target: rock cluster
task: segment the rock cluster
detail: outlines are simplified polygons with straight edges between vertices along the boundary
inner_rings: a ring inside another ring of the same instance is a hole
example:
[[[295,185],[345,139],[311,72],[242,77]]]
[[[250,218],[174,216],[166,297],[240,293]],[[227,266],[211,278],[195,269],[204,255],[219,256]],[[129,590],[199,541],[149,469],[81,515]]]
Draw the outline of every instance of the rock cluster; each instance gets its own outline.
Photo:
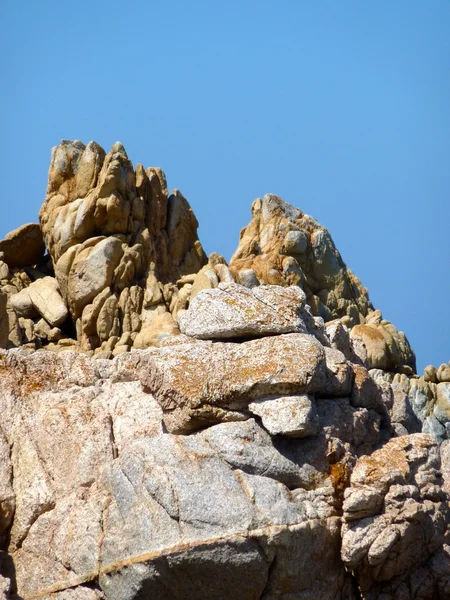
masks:
[[[0,354],[0,594],[12,600],[42,598],[61,600],[221,599],[432,600],[450,596],[450,365],[427,367],[421,378],[415,372],[415,357],[405,337],[370,304],[366,290],[344,264],[327,231],[315,221],[271,194],[253,204],[253,222],[242,232],[239,247],[229,265],[217,253],[205,258],[196,234],[197,222],[186,200],[176,191],[169,195],[161,169],[133,169],[120,143],[107,155],[96,143],[64,142],[53,153],[47,196],[40,214],[41,226],[25,226],[0,243],[0,332]],[[37,242],[26,259],[11,260],[9,242],[26,235]]]
[[[134,170],[122,145],[117,142],[107,155],[99,144],[63,141],[52,153],[46,199],[40,211],[40,226],[33,224],[23,226],[0,242],[0,341],[0,347],[49,348],[53,350],[74,348],[106,359],[127,350],[158,345],[164,337],[179,333],[178,315],[202,289],[215,289],[221,284],[237,283],[250,290],[262,285],[292,286],[303,289],[310,312],[328,322],[338,318],[350,329],[359,355],[371,368],[414,373],[415,357],[405,336],[373,309],[366,290],[345,265],[328,232],[311,217],[271,194],[253,202],[251,223],[242,231],[239,246],[229,265],[215,252],[207,260],[197,236],[197,221],[186,199],[176,190],[168,194],[165,176],[161,169],[139,165]],[[40,294],[44,293],[46,309],[34,305],[27,292],[17,294],[40,280]],[[44,258],[44,240],[49,254]]]
[[[73,346],[78,349],[108,357],[134,347],[143,347],[157,343],[159,334],[177,333],[176,312],[187,304],[190,285],[184,286],[207,261],[197,235],[198,223],[187,201],[177,189],[168,194],[164,173],[158,168],[144,169],[141,164],[134,170],[121,143],[115,144],[108,155],[94,141],[85,146],[80,142],[63,141],[52,153],[46,199],[40,211],[40,225],[28,225],[9,235],[0,245],[4,260],[0,265],[0,288],[4,307],[0,314],[0,346],[9,347],[24,345],[34,348],[51,345],[62,338],[59,347]],[[25,244],[29,251],[17,261],[12,246]],[[36,306],[31,294],[43,296],[45,308]],[[37,327],[40,317],[52,328],[59,328],[59,332],[49,332],[42,322]],[[41,265],[45,241],[49,256]]]

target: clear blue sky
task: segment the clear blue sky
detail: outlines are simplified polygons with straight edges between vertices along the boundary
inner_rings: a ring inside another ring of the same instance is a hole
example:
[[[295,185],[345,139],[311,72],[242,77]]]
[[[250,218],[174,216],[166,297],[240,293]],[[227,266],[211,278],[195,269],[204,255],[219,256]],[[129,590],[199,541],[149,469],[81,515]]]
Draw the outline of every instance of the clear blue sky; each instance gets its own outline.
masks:
[[[95,140],[107,149],[120,139],[133,161],[164,168],[170,188],[178,187],[188,199],[200,221],[200,238],[207,252],[218,251],[228,259],[237,246],[239,231],[250,219],[250,203],[257,197],[272,191],[316,218],[329,229],[345,261],[367,286],[373,303],[399,328],[405,331],[417,353],[419,370],[429,363],[439,364],[450,359],[450,4],[449,0],[305,1],[228,0],[156,1],[38,1],[3,3],[0,30],[2,86],[1,102],[3,153],[1,162],[2,200],[0,237],[25,222],[35,221],[44,196],[51,147],[66,139]]]

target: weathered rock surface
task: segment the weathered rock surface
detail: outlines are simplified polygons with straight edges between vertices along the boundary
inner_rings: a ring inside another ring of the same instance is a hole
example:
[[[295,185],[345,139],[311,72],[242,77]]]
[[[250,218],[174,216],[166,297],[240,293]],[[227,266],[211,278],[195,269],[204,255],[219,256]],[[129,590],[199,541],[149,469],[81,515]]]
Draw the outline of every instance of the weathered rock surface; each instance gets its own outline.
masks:
[[[78,341],[82,349],[105,351],[101,346],[105,338],[118,337],[127,333],[136,335],[143,324],[148,322],[146,312],[158,306],[172,313],[181,294],[175,283],[182,277],[198,271],[207,260],[197,237],[198,222],[186,200],[177,189],[169,196],[164,174],[160,169],[149,168],[145,171],[141,164],[134,170],[122,145],[118,142],[107,155],[94,141],[85,146],[80,142],[62,142],[53,152],[46,199],[40,211],[41,226],[53,263],[56,277],[76,328]],[[117,319],[110,320],[110,329],[105,333],[100,323],[96,324],[106,290],[116,299],[118,308]],[[136,298],[136,287],[142,291],[141,297]],[[189,298],[185,297],[183,308]]]
[[[189,336],[200,339],[228,339],[250,337],[258,337],[266,335],[289,333],[306,333],[307,329],[302,314],[305,303],[305,296],[302,290],[298,286],[287,288],[276,286],[261,286],[250,289],[234,283],[220,283],[217,288],[205,290],[196,295],[190,304],[189,309],[180,315],[179,322],[181,332]]]
[[[373,307],[369,300],[367,291],[356,276],[347,268],[335,246],[329,232],[312,218],[273,194],[269,194],[255,201],[252,206],[252,221],[241,233],[239,246],[230,262],[230,270],[235,273],[236,281],[240,280],[239,273],[250,271],[254,273],[259,283],[287,286],[296,285],[302,288],[314,315],[322,317],[326,322],[341,317],[349,327],[361,326],[353,335],[360,343],[358,355],[371,368],[384,368],[393,370],[405,365],[415,370],[415,357],[404,334],[397,331],[393,325],[382,319],[378,310],[372,318]],[[365,326],[366,320],[370,323],[370,328]]]
[[[53,151],[46,199],[40,214],[41,226],[27,226],[0,243],[0,347],[9,348],[0,352],[0,596],[10,599],[97,600],[187,599],[312,600],[433,600],[450,597],[450,365],[428,366],[421,377],[415,374],[415,356],[405,336],[371,306],[366,290],[344,264],[329,235],[315,220],[271,194],[253,204],[253,220],[243,231],[238,249],[229,266],[216,252],[206,258],[197,237],[197,221],[186,199],[176,190],[169,195],[164,174],[159,168],[132,167],[121,143],[106,154],[96,143],[64,142]],[[29,228],[34,231],[35,250],[21,264],[11,261],[1,244],[20,244]],[[43,258],[41,227],[49,253]]]
[[[414,586],[415,570],[437,551],[443,548],[448,520],[448,501],[442,489],[438,447],[431,437],[421,434],[392,439],[382,448],[371,455],[361,457],[355,465],[350,480],[350,486],[345,492],[341,555],[346,567],[356,575],[361,590],[365,598],[398,598],[404,591]],[[426,583],[428,590],[422,598],[445,597],[444,591],[448,589],[450,570],[448,565],[446,582],[434,577]]]
[[[75,337],[78,350],[105,357],[135,347],[159,346],[168,335],[178,335],[178,324],[182,332],[200,339],[227,339],[293,332],[310,332],[327,346],[323,322],[337,321],[349,329],[352,341],[348,348],[353,360],[368,367],[414,374],[415,357],[405,336],[373,309],[366,290],[345,265],[328,232],[311,217],[271,194],[255,201],[252,208],[253,220],[242,233],[239,246],[229,266],[220,255],[213,253],[207,261],[197,236],[198,223],[187,201],[177,189],[169,195],[164,172],[158,168],[133,167],[122,144],[116,143],[108,154],[93,141],[86,146],[79,141],[63,141],[52,152],[46,199],[40,211],[40,225],[27,225],[8,236],[0,268],[0,291],[7,295],[7,305],[0,314],[3,330],[0,341],[2,347],[59,348]],[[58,335],[51,338],[33,330],[42,311],[36,310],[22,290],[43,277],[54,277],[70,316]],[[18,271],[15,263],[5,259],[9,245],[30,247],[33,257],[22,260],[25,271]],[[274,310],[262,313],[257,306],[264,297]],[[440,381],[448,381],[448,365],[442,365],[439,372]],[[221,292],[227,287],[233,292],[234,305]],[[50,255],[50,260],[41,261],[44,249],[42,235]],[[34,242],[22,243],[27,235]],[[286,288],[283,293],[273,285]],[[28,266],[39,262],[38,269]]]
[[[21,294],[27,293],[29,297],[30,301],[36,312],[40,314],[51,327],[56,327],[62,324],[67,317],[68,311],[59,291],[58,283],[53,277],[45,277],[35,281],[22,291]],[[13,301],[16,296],[12,296],[12,306],[14,307]]]
[[[4,256],[3,260],[11,267],[23,267],[35,265],[44,257],[45,249],[45,244],[39,224],[30,223],[22,226],[6,235],[4,239],[0,241],[0,251]]]
[[[197,341],[124,354],[114,360],[94,360],[76,352],[23,354],[20,350],[0,354],[1,467],[0,520],[7,534],[9,559],[0,554],[2,575],[12,582],[12,593],[26,599],[54,594],[77,598],[138,599],[144,594],[160,598],[235,598],[318,597],[330,600],[356,598],[358,586],[364,599],[401,589],[420,568],[433,578],[433,594],[446,590],[447,557],[443,543],[449,508],[440,479],[438,447],[428,435],[396,437],[374,453],[380,441],[380,416],[372,409],[352,407],[348,398],[315,398],[311,395],[265,395],[286,385],[285,390],[314,389],[319,393],[327,383],[325,353],[313,335],[287,334],[236,344]],[[226,406],[238,393],[242,421],[229,421],[227,417],[201,420],[203,431],[182,436],[164,432],[162,402],[171,389],[173,405],[187,400]],[[178,363],[190,356],[192,365],[205,353],[214,361],[226,351],[241,357],[259,356],[260,370],[250,364],[245,381],[214,378],[214,369],[203,372],[203,386],[174,377]],[[151,395],[140,385],[157,377],[155,369],[166,369],[161,386]],[[269,381],[265,343],[283,368]],[[363,526],[371,542],[351,540]],[[287,370],[285,349],[296,358]],[[393,559],[397,546],[405,553],[401,560]]]
[[[356,322],[366,315],[371,306],[368,300],[367,292],[356,277],[347,269],[328,232],[311,217],[303,213],[273,194],[268,194],[262,199],[256,199],[252,206],[252,221],[241,233],[239,246],[230,263],[231,270],[252,269],[260,282],[278,285],[300,285],[306,293],[308,303],[325,319],[352,314],[352,306],[356,312]]]
[[[240,411],[246,408],[250,400],[280,394],[296,394],[323,390],[325,386],[326,366],[324,351],[319,342],[312,336],[305,334],[288,334],[254,340],[240,344],[203,342],[187,343],[162,348],[160,352],[149,355],[146,366],[141,373],[141,381],[145,388],[154,395],[164,411],[164,421],[169,431],[179,433],[186,432],[221,420],[238,420],[245,418]]]
[[[298,396],[282,396],[257,400],[250,403],[248,407],[250,412],[260,417],[265,428],[271,435],[281,434],[290,437],[306,437],[318,433],[318,419],[314,399],[306,394]]]
[[[350,334],[352,339],[354,348],[360,359],[370,368],[377,368],[388,371],[395,371],[397,367],[401,367],[409,373],[413,373],[415,369],[415,356],[404,334],[396,329],[394,325],[383,319],[380,311],[374,311],[368,315],[365,324],[353,327]]]

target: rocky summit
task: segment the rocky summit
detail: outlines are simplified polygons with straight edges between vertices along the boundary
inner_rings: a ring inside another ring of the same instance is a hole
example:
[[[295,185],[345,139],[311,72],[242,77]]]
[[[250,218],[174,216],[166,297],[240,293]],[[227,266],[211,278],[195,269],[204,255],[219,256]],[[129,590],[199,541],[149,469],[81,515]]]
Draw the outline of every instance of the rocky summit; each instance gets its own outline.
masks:
[[[198,223],[189,203],[177,189],[169,193],[162,169],[132,165],[120,142],[107,155],[98,144],[63,141],[52,153],[46,198],[39,213],[39,223],[23,225],[0,241],[0,592],[10,600],[427,600],[450,599],[450,362],[416,374],[415,355],[406,337],[371,304],[367,290],[345,264],[328,231],[315,220],[271,193],[254,201],[250,221],[229,264],[217,253],[206,256],[197,235]]]

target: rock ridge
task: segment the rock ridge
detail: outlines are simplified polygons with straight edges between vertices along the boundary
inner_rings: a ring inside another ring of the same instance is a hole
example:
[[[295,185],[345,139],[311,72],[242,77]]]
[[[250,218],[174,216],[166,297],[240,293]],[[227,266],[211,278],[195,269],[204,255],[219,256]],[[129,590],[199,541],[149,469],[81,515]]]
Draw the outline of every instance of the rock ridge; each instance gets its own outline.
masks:
[[[415,373],[415,356],[405,336],[375,310],[362,283],[345,265],[328,232],[310,217],[272,193],[252,203],[252,221],[242,232],[237,250],[229,264],[217,253],[206,257],[197,236],[198,223],[187,200],[176,189],[170,194],[161,168],[133,168],[120,142],[107,155],[98,144],[63,141],[52,153],[46,199],[40,211],[40,224],[23,226],[0,243],[0,591],[7,600],[138,600],[209,599],[433,600],[450,596],[450,365],[428,366],[422,376]]]

